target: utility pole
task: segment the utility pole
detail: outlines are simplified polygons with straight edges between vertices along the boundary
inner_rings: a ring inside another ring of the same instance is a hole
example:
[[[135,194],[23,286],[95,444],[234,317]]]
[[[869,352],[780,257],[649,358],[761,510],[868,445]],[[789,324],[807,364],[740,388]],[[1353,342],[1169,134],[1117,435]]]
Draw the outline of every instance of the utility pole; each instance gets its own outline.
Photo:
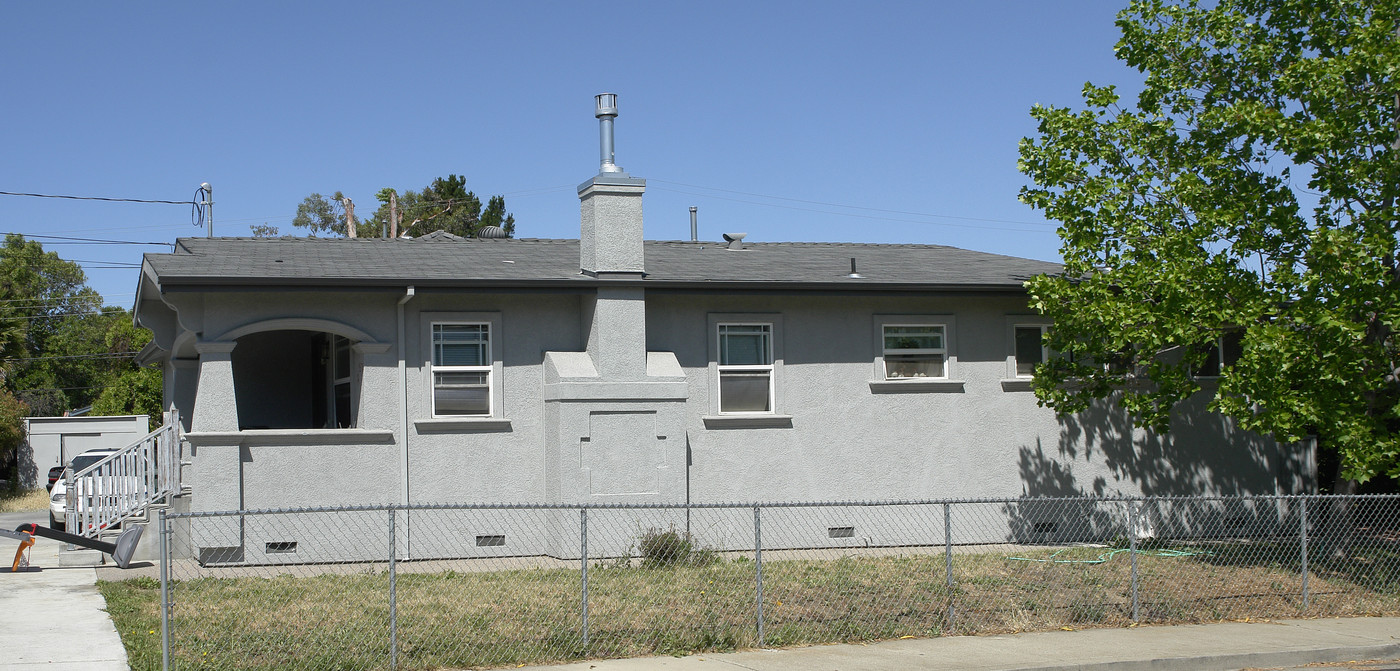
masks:
[[[389,206],[390,210],[389,217],[390,223],[390,239],[398,238],[398,209],[396,192],[391,190],[389,196]]]
[[[203,193],[204,197],[203,205],[205,210],[205,217],[207,221],[207,237],[212,238],[214,235],[212,208],[213,203],[212,198],[212,187],[206,182],[201,184],[200,189]]]
[[[342,201],[345,211],[347,231],[347,237],[352,238],[358,238],[354,213],[354,203],[349,197],[343,197]]]

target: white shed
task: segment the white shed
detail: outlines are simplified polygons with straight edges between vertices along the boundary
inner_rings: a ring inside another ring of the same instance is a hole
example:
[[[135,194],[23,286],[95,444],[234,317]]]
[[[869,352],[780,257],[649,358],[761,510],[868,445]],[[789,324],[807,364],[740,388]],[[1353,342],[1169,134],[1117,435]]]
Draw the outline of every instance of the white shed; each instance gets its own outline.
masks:
[[[19,464],[19,480],[24,487],[36,487],[45,483],[48,470],[54,466],[65,465],[75,456],[87,450],[98,448],[120,448],[137,441],[149,433],[149,418],[145,415],[119,416],[35,417],[24,418],[26,443],[20,447]]]

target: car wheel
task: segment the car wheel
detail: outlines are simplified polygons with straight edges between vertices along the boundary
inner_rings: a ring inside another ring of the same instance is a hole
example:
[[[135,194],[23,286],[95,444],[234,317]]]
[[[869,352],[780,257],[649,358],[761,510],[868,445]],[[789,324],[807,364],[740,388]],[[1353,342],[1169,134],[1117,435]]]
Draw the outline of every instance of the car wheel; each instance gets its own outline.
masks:
[[[57,520],[51,512],[50,517],[49,527],[52,529],[62,531],[65,529],[65,522]]]

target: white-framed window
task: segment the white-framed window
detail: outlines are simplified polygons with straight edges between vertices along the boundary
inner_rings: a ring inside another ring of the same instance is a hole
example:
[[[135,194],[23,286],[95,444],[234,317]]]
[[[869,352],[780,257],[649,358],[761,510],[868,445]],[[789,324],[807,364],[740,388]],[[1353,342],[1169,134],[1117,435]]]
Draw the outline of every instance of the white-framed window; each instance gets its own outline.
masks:
[[[963,382],[957,378],[956,325],[955,316],[950,314],[934,315],[874,314],[872,322],[873,364],[873,376],[870,382],[872,392],[879,393],[915,391],[962,392]]]
[[[328,346],[332,354],[327,373],[329,378],[329,399],[332,410],[327,414],[334,418],[335,426],[346,429],[355,425],[352,409],[352,351],[353,343],[347,338],[338,335],[328,334],[330,341]]]
[[[948,379],[948,367],[947,328],[945,324],[916,324],[888,323],[883,325],[881,338],[885,380],[924,379]]]
[[[1195,378],[1217,378],[1225,368],[1235,363],[1241,357],[1243,332],[1237,330],[1228,332],[1218,337],[1208,351],[1205,361],[1195,372]]]
[[[1045,338],[1048,325],[1042,324],[1022,324],[1014,324],[1012,329],[1013,353],[1012,369],[1013,377],[1023,379],[1030,378],[1034,376],[1036,366],[1047,361],[1049,357],[1049,350],[1045,343]]]
[[[435,322],[431,322],[431,400],[433,417],[489,416],[493,414],[495,387],[494,357],[492,347],[492,330],[490,322]]]
[[[717,390],[719,414],[762,413],[773,413],[776,403],[775,374],[773,349],[774,329],[772,322],[720,322],[715,329],[718,379]]]

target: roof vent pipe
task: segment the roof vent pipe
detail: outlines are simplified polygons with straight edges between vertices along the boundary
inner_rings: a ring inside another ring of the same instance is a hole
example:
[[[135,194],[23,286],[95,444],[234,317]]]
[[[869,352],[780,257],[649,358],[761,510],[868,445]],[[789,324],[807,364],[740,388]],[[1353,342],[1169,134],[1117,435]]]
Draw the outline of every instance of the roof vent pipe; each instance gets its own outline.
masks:
[[[855,257],[850,257],[850,272],[847,276],[848,278],[857,279],[863,278],[863,276],[857,272],[856,265],[856,261]]]
[[[595,117],[600,120],[600,173],[614,173],[623,172],[621,168],[615,164],[614,143],[614,120],[618,114],[617,109],[617,95],[612,93],[603,93],[595,96]]]
[[[733,250],[742,250],[743,246],[742,242],[747,235],[747,233],[725,233],[723,236],[724,240],[728,242],[728,249]]]
[[[697,206],[689,206],[690,222],[691,242],[698,242]]]

